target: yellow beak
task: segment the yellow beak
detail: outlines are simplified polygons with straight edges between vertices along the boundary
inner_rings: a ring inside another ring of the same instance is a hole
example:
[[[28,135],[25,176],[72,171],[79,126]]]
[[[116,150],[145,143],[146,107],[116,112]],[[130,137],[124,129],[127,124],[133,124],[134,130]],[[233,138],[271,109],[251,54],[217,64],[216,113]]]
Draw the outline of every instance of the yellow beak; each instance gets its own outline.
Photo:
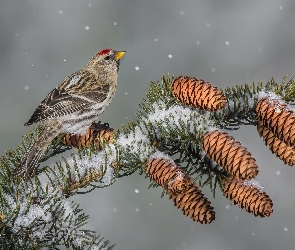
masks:
[[[124,55],[126,52],[127,51],[118,51],[115,56],[115,58],[117,61],[121,59]]]

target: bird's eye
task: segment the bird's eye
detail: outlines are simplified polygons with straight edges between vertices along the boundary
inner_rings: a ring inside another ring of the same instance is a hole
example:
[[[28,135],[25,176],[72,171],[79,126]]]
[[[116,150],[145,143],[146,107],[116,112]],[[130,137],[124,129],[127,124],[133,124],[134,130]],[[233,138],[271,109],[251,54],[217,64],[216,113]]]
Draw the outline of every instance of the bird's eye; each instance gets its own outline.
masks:
[[[107,56],[103,59],[108,60],[110,59],[110,56]]]

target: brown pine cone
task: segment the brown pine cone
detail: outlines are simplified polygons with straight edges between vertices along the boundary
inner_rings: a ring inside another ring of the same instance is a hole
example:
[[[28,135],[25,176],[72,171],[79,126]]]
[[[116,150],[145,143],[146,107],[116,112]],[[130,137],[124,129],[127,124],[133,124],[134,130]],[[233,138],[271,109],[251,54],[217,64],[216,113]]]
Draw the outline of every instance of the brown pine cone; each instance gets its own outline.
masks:
[[[250,213],[251,213],[255,216],[265,217],[269,217],[273,210],[273,205],[272,201],[266,193],[261,191],[257,187],[250,185],[245,181],[238,179],[233,176],[223,182],[223,194],[230,200],[235,204],[238,204],[238,206]]]
[[[182,210],[184,215],[189,216],[192,220],[200,222],[201,224],[205,224],[210,223],[214,220],[215,220],[215,213],[213,209],[214,209],[211,205],[210,201],[205,197],[204,196],[195,183],[190,183],[186,192],[178,194],[173,194],[169,189],[168,191],[169,199],[171,199],[176,207]]]
[[[177,166],[173,163],[168,160],[164,159],[159,159],[153,158],[148,161],[147,165],[147,169],[146,171],[152,180],[156,182],[158,185],[162,186],[165,190],[169,190],[170,192],[174,194],[181,193],[185,192],[188,186],[191,181],[189,177]]]
[[[227,100],[222,90],[218,89],[211,85],[212,84],[201,79],[196,79],[195,77],[181,76],[174,79],[171,85],[172,93],[176,99],[185,104],[192,107],[206,110],[211,111],[215,111],[224,108],[227,103]]]
[[[63,141],[64,144],[70,146],[75,147],[79,149],[85,147],[89,147],[91,144],[97,150],[101,150],[102,148],[102,142],[105,140],[109,142],[109,143],[113,143],[114,142],[113,135],[112,136],[113,129],[111,128],[99,130],[94,129],[90,128],[85,135],[68,134],[64,134]]]
[[[271,130],[264,126],[262,121],[259,121],[257,125],[257,129],[259,134],[263,139],[265,143],[265,145],[268,145],[270,150],[281,160],[286,164],[290,165],[291,166],[295,165],[295,150],[294,148],[289,146],[283,141],[278,138]]]
[[[287,145],[291,146],[295,146],[295,116],[293,110],[290,109],[287,104],[282,101],[278,99],[272,99],[268,96],[267,96],[260,99],[257,103],[256,107],[256,111],[257,119],[263,121],[264,126],[268,128],[279,138],[284,141]]]
[[[251,179],[255,177],[258,173],[258,167],[255,163],[256,160],[252,157],[250,152],[246,151],[248,150],[238,142],[231,136],[230,137],[227,133],[216,130],[205,133],[203,140],[203,148],[206,154],[210,159],[215,161],[218,165],[231,174],[241,179]]]

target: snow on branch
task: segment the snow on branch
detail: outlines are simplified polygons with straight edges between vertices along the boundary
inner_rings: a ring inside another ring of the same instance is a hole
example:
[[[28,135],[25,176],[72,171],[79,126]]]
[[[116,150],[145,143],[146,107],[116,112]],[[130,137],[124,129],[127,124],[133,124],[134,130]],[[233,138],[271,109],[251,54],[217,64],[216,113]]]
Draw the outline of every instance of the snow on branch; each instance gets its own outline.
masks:
[[[63,134],[54,139],[41,160],[35,176],[28,181],[23,178],[12,179],[11,174],[29,149],[41,128],[36,128],[23,138],[22,146],[18,146],[16,150],[9,150],[0,159],[0,178],[2,185],[0,215],[1,227],[4,232],[0,238],[1,242],[8,242],[6,246],[13,243],[20,248],[31,246],[38,247],[64,245],[69,249],[112,249],[108,241],[104,241],[95,232],[81,229],[87,222],[88,216],[84,214],[78,204],[69,201],[68,197],[111,185],[120,178],[132,174],[136,171],[151,178],[151,187],[162,187],[163,191],[184,214],[193,220],[204,224],[214,222],[215,212],[209,200],[200,192],[203,186],[208,185],[213,193],[219,187],[228,199],[255,216],[266,217],[273,213],[273,203],[256,178],[258,174],[258,167],[252,154],[239,142],[223,130],[237,129],[244,124],[257,126],[258,132],[274,154],[290,166],[294,165],[293,139],[294,111],[289,105],[295,98],[295,83],[292,78],[288,83],[276,83],[272,78],[263,88],[261,83],[240,85],[222,90],[203,80],[185,76],[177,77],[163,76],[161,81],[152,82],[146,97],[139,106],[136,121],[131,121],[120,130],[115,131],[106,124],[93,124],[85,135]],[[72,154],[57,161],[52,161],[51,157],[66,151],[73,147],[77,148]]]

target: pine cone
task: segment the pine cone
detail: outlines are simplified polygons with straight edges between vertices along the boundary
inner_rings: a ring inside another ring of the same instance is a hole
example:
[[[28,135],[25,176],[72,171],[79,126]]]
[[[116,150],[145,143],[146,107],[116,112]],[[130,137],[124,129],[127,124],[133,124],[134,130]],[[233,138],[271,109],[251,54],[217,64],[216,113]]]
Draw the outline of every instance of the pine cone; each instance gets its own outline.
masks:
[[[173,200],[175,206],[183,211],[183,214],[190,217],[192,220],[197,221],[203,224],[211,223],[215,218],[215,213],[211,204],[199,189],[197,185],[194,183],[190,183],[186,192],[178,194],[173,194],[169,189],[168,191],[169,199]]]
[[[287,145],[291,146],[295,146],[295,116],[293,110],[290,109],[287,104],[278,99],[272,99],[268,96],[260,99],[257,103],[256,107],[256,111],[257,119],[263,121],[264,126],[268,128],[280,139],[284,141]]]
[[[250,152],[246,151],[248,150],[238,142],[231,136],[230,137],[227,133],[216,130],[205,133],[203,140],[203,148],[207,156],[212,160],[213,160],[221,167],[231,174],[241,179],[251,179],[255,177],[258,173],[258,167],[255,163],[256,160],[252,157]]]
[[[98,130],[94,129],[89,129],[85,135],[68,134],[64,134],[63,141],[64,144],[66,145],[75,147],[79,149],[84,147],[88,147],[92,144],[96,150],[101,150],[102,148],[102,141],[105,140],[109,142],[109,143],[113,143],[114,141],[112,134],[113,130],[111,127],[107,129]]]
[[[158,185],[162,186],[165,190],[169,190],[170,192],[174,194],[181,193],[185,192],[188,186],[191,181],[181,169],[173,163],[168,160],[162,159],[157,159],[153,158],[148,161],[147,166],[147,170],[146,170],[151,179],[155,181]]]
[[[265,217],[269,217],[273,210],[273,205],[272,201],[269,197],[265,192],[261,192],[257,187],[249,185],[242,180],[236,178],[232,176],[227,180],[224,181],[223,186],[223,194],[230,200],[236,204],[243,209],[244,208],[247,212],[251,213],[255,216]]]
[[[201,79],[196,79],[195,77],[181,76],[174,79],[171,85],[172,93],[176,99],[185,104],[192,107],[206,110],[211,111],[215,111],[224,108],[227,103],[227,100],[222,90],[218,89],[211,85],[212,84]]]
[[[291,166],[295,165],[295,149],[289,146],[283,141],[278,138],[271,130],[264,126],[262,121],[259,121],[257,125],[257,129],[259,134],[263,139],[265,143],[265,145],[268,145],[270,150],[281,160],[286,164],[290,165]]]

